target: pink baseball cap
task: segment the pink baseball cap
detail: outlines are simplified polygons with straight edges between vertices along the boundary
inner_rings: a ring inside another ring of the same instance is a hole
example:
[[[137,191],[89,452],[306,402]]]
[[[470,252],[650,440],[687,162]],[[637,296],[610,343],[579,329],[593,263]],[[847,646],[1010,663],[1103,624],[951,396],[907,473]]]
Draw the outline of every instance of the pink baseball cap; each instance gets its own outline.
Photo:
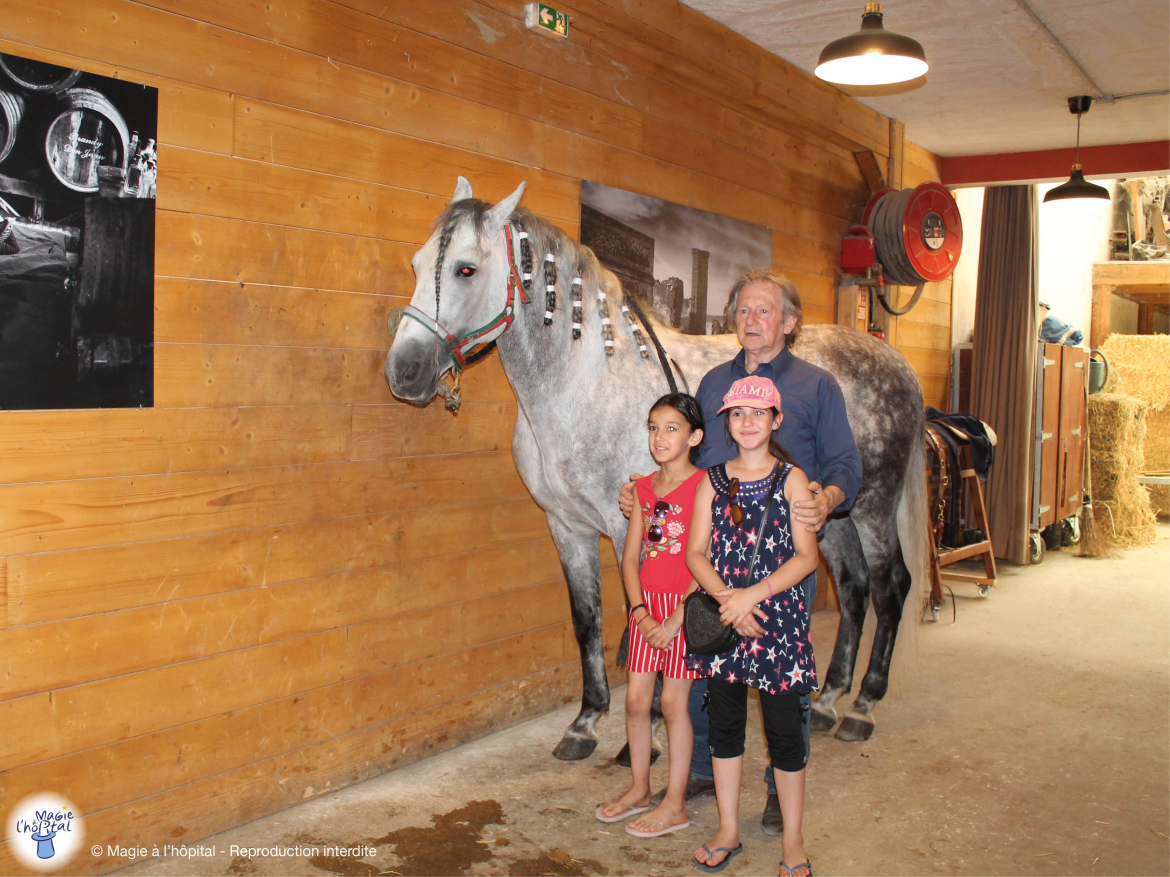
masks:
[[[723,398],[723,406],[719,409],[718,414],[732,407],[747,407],[759,409],[775,408],[778,412],[781,411],[781,396],[774,383],[766,378],[755,376],[748,376],[733,383],[730,389]]]

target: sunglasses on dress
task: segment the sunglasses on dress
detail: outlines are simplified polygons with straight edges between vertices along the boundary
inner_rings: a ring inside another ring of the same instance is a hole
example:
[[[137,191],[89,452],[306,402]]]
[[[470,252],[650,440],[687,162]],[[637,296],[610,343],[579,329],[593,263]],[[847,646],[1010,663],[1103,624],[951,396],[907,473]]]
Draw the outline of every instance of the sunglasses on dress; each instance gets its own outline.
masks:
[[[647,531],[647,541],[651,543],[659,543],[663,542],[665,538],[664,523],[666,518],[670,511],[670,504],[663,500],[658,500],[655,505],[651,524]]]
[[[728,493],[730,514],[733,522],[737,527],[741,526],[743,518],[743,510],[739,503],[736,501],[740,484],[739,479],[734,477],[729,480]]]

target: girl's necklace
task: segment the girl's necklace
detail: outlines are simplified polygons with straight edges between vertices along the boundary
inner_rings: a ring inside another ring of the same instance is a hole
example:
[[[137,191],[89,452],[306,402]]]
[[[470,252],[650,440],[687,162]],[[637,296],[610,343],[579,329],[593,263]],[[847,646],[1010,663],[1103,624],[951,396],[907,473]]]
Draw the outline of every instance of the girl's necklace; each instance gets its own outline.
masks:
[[[741,469],[737,466],[734,471],[730,465],[724,467],[730,477],[736,477],[742,482],[752,482],[764,479],[771,475],[779,461],[776,458],[769,456],[770,465],[765,469]]]

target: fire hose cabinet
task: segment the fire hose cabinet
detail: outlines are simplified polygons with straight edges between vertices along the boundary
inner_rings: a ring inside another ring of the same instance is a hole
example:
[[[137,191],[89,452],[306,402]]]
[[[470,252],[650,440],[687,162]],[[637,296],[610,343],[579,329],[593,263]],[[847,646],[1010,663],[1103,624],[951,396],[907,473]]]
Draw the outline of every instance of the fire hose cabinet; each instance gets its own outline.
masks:
[[[844,274],[864,274],[875,265],[876,257],[875,252],[876,246],[874,234],[865,225],[854,225],[849,230],[849,234],[843,237],[841,247],[841,269]]]

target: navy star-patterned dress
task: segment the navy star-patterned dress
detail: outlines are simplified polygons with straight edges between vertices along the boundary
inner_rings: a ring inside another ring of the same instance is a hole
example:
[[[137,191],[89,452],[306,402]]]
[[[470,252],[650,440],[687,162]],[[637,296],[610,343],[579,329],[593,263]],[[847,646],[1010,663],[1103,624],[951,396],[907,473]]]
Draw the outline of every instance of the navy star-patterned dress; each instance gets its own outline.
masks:
[[[711,563],[728,588],[743,588],[759,582],[796,553],[791,536],[790,508],[782,490],[793,465],[776,463],[783,466],[766,522],[761,520],[775,468],[765,479],[740,483],[737,499],[743,511],[742,526],[736,526],[731,518],[728,475],[723,464],[707,469],[715,494],[712,505]],[[799,584],[758,605],[767,617],[758,620],[766,633],[757,639],[744,637],[733,651],[718,655],[688,655],[688,664],[707,676],[742,683],[771,694],[812,692],[817,686],[812,644],[809,636],[810,612],[803,584]],[[759,547],[750,583],[747,579],[748,569],[757,540]]]

